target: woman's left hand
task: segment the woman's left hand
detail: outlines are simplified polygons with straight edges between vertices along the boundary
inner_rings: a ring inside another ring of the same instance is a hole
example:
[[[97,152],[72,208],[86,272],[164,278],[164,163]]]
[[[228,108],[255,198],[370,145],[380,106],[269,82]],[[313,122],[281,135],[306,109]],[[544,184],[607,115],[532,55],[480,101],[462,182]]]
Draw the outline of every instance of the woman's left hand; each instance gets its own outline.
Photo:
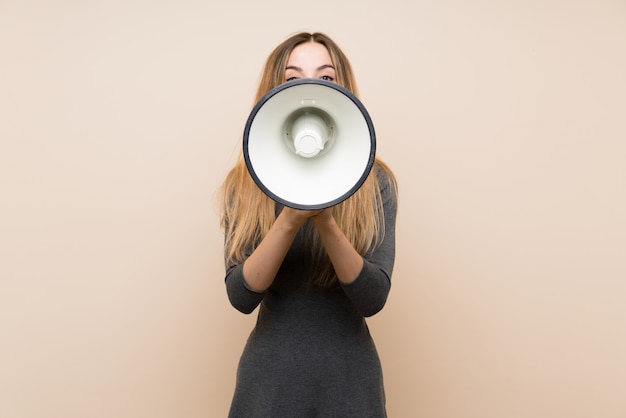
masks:
[[[329,222],[334,220],[334,218],[332,212],[332,208],[325,208],[327,209],[320,210],[311,217],[312,219],[317,225]]]

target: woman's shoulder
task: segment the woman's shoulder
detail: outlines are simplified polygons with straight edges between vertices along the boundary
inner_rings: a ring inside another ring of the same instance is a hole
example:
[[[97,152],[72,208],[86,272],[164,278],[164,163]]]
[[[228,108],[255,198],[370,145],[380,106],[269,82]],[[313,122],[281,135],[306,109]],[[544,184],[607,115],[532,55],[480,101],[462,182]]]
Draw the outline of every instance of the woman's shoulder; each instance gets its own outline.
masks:
[[[376,157],[373,168],[376,174],[381,190],[389,189],[390,188],[397,193],[397,180],[395,175],[392,169],[387,163],[380,159]]]

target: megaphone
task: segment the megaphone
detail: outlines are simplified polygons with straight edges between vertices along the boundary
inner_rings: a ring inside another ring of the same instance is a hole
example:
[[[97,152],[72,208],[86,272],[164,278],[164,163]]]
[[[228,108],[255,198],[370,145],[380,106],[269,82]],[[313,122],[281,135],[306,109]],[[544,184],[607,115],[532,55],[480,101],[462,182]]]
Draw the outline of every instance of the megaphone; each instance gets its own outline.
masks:
[[[296,209],[311,210],[323,209],[338,204],[351,196],[362,186],[373,166],[376,150],[376,141],[373,123],[365,107],[357,97],[345,88],[327,80],[306,78],[286,82],[271,90],[256,103],[246,122],[243,140],[243,153],[246,166],[253,180],[264,193],[277,202]]]

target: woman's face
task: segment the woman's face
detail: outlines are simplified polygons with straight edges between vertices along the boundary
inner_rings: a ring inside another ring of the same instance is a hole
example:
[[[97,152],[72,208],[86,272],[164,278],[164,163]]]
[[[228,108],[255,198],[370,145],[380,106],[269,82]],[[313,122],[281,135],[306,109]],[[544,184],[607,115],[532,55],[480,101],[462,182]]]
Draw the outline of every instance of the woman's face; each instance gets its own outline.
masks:
[[[316,42],[305,42],[294,48],[290,54],[285,72],[285,80],[288,81],[301,78],[318,78],[334,82],[335,80],[335,69],[328,51],[324,45]]]

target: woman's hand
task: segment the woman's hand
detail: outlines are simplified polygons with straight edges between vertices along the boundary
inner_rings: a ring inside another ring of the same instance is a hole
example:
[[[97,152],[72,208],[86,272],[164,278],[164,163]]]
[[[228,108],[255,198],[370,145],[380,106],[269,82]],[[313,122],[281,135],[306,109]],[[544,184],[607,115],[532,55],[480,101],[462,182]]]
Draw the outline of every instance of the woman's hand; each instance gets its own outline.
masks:
[[[298,228],[302,226],[308,219],[312,218],[314,219],[321,214],[328,211],[324,209],[316,210],[305,210],[295,209],[288,207],[284,207],[280,215],[282,217],[284,217],[285,221],[294,227]]]
[[[311,217],[313,221],[318,227],[323,224],[327,224],[331,223],[335,221],[334,218],[332,208],[326,208],[328,209],[319,210],[316,214]]]

